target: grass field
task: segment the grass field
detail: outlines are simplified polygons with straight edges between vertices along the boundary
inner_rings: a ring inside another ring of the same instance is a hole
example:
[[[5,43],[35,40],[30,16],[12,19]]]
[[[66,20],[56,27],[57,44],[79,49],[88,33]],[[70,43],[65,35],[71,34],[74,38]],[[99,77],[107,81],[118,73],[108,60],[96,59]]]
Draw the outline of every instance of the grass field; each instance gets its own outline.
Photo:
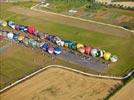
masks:
[[[91,99],[98,100],[103,99],[108,93],[108,92],[114,85],[119,84],[120,84],[120,81],[114,80],[101,79],[84,76],[80,74],[69,71],[63,69],[57,68],[52,68],[48,69],[26,81],[20,84],[1,94],[0,96],[2,100],[43,100],[64,100],[62,99],[69,100],[87,100]]]
[[[2,53],[0,53],[0,62],[1,66],[0,75],[0,89],[14,82],[19,79],[24,77],[29,74],[41,68],[51,64],[57,64],[65,66],[69,65],[72,68],[82,70],[86,72],[92,72],[88,69],[89,70],[85,69],[87,68],[83,69],[78,65],[74,64],[71,64],[67,62],[57,58],[53,59],[52,60],[52,56],[45,54],[43,55],[39,49],[34,49],[25,47],[20,45],[16,45],[15,43],[12,43],[11,46]]]
[[[6,3],[8,4],[0,4],[1,9],[0,14],[0,18],[6,20],[12,20],[20,24],[27,24],[25,25],[31,24],[36,26],[40,31],[44,32],[48,32],[52,34],[54,34],[61,37],[62,38],[69,39],[78,42],[93,46],[94,47],[102,48],[107,50],[114,54],[117,54],[119,57],[119,61],[116,63],[111,64],[107,70],[106,69],[105,74],[110,75],[123,75],[128,71],[133,68],[134,68],[134,62],[131,60],[134,59],[134,46],[131,45],[134,43],[134,36],[128,37],[121,37],[109,34],[91,31],[73,26],[70,26],[67,24],[60,22],[59,23],[51,21],[51,19],[46,19],[45,17],[39,16],[30,16],[32,17],[25,15],[17,14],[10,11],[9,10],[11,7],[19,5],[21,7],[25,7],[27,8],[34,4],[33,3],[29,4],[28,3],[14,4],[10,4]],[[71,68],[75,68],[81,70],[89,72],[92,72],[86,69],[82,69],[79,65],[71,64],[65,61],[58,59],[54,61],[52,61],[52,59],[46,55],[47,56],[43,56],[40,52],[35,50],[35,51],[28,48],[21,47],[14,45],[13,47],[9,48],[9,49],[6,53],[2,54],[1,55],[0,64],[2,64],[2,69],[0,73],[1,81],[1,88],[14,81],[36,70],[41,66],[45,66],[49,64],[58,64],[71,67]]]
[[[1,40],[0,43],[0,47],[1,47],[9,43],[9,41],[4,39],[5,40]]]
[[[41,19],[40,16],[34,17],[32,17],[16,14],[13,13],[9,11],[8,12],[6,8],[13,6],[12,4],[1,4],[1,9],[3,9],[2,11],[6,12],[4,13],[1,12],[1,18],[4,19],[10,19],[16,21],[17,23],[28,24],[34,24],[38,29],[42,31],[51,33],[61,37],[62,38],[69,39],[78,42],[93,46],[94,47],[103,48],[109,51],[114,54],[117,54],[119,57],[119,61],[116,63],[112,64],[109,68],[108,73],[111,74],[121,75],[125,72],[132,68],[133,68],[134,62],[131,60],[134,59],[134,47],[131,45],[134,43],[133,36],[127,38],[114,36],[109,34],[105,34],[96,32],[90,31],[83,29],[66,25],[67,24],[58,23],[50,21],[51,19],[49,20]],[[8,14],[10,14],[10,16],[5,16]],[[128,50],[129,47],[129,52]],[[25,6],[24,4],[23,6]],[[105,39],[102,39],[103,38]]]

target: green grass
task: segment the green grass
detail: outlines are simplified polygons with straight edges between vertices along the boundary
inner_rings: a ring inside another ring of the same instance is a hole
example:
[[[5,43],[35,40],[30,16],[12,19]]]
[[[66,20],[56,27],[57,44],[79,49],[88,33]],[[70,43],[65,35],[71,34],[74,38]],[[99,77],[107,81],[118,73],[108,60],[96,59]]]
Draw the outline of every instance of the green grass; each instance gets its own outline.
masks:
[[[0,89],[1,89],[6,86],[19,79],[26,76],[27,75],[41,68],[51,64],[57,64],[65,66],[68,66],[69,64],[69,67],[74,68],[80,70],[82,70],[86,72],[92,72],[88,69],[89,70],[85,69],[87,68],[83,69],[78,65],[74,64],[71,64],[67,62],[57,58],[53,60],[50,55],[46,54],[47,53],[42,54],[40,50],[38,49],[27,48],[22,46],[19,46],[15,44],[13,44],[8,50],[3,53],[0,54],[1,59],[0,60],[1,67],[0,74]]]
[[[122,9],[116,8],[107,7],[102,5],[97,5],[97,8],[96,9],[88,8],[85,6],[88,5],[90,2],[91,4],[91,1],[85,0],[48,0],[48,1],[50,4],[51,5],[46,8],[43,7],[39,9],[41,9],[46,10],[54,12],[56,12],[69,15],[73,15],[73,16],[82,18],[87,19],[98,21],[105,23],[117,25],[121,26],[125,25],[122,23],[128,23],[126,24],[130,29],[134,29],[134,26],[130,23],[134,20],[131,19],[134,15],[133,11],[126,10]],[[124,16],[125,15],[128,20],[130,17],[130,20],[127,21],[123,20],[121,21],[123,22],[118,22],[117,19],[120,19],[118,18]],[[78,11],[78,13],[81,13],[77,15],[78,14],[71,14],[68,12],[70,9],[74,9]],[[103,12],[104,11],[105,11],[107,12],[102,15],[98,15]]]
[[[65,24],[61,24],[45,20],[45,18],[43,19],[25,16],[16,14],[13,16],[12,17],[13,13],[12,12],[11,18],[9,15],[10,18],[6,18],[6,17],[3,19],[9,19],[13,20],[17,23],[28,25],[31,24],[33,25],[34,24],[37,28],[38,29],[43,32],[47,32],[58,36],[64,39],[68,39],[73,41],[82,43],[95,47],[107,50],[113,54],[115,54],[119,56],[119,61],[111,66],[113,66],[114,67],[110,67],[108,72],[110,72],[110,74],[115,74],[120,75],[124,73],[126,71],[132,68],[134,64],[134,62],[131,60],[134,59],[134,47],[131,45],[134,43],[133,36],[128,38],[117,37],[109,34],[105,34],[96,32],[90,32],[90,31],[75,27],[69,26]],[[8,4],[2,8],[5,9],[6,9],[6,6],[10,6]],[[6,12],[5,14],[9,13],[10,12]],[[129,51],[128,53],[128,48],[130,48]]]
[[[9,41],[4,39],[0,41],[0,47],[1,47],[9,43]]]
[[[50,59],[49,57],[45,56],[42,55],[39,51],[35,50],[31,50],[30,48],[26,48],[19,46],[13,44],[8,50],[1,54],[0,53],[1,58],[0,60],[1,68],[0,77],[4,80],[1,80],[0,85],[0,86],[4,86],[4,84],[15,81],[16,80],[30,73],[40,67],[43,67],[48,64],[48,63]],[[8,80],[5,80],[6,79]]]
[[[108,75],[122,75],[126,72],[130,70],[132,68],[134,68],[134,61],[133,63],[134,55],[134,45],[133,47],[134,41],[134,36],[128,38],[118,37],[108,34],[101,33],[90,31],[75,27],[69,26],[65,24],[62,24],[49,21],[40,18],[30,17],[12,13],[12,12],[7,11],[7,7],[9,10],[12,5],[14,4],[1,4],[1,7],[0,18],[6,20],[10,19],[16,22],[16,23],[28,25],[30,24],[34,24],[37,28],[38,29],[43,32],[48,32],[55,35],[59,36],[62,38],[67,39],[89,45],[95,47],[107,50],[113,54],[115,54],[119,56],[119,61],[110,65],[107,72],[104,72]],[[2,64],[2,69],[0,73],[1,78],[1,82],[0,85],[4,86],[6,86],[1,84],[6,84],[10,82],[13,82],[19,78],[20,78],[38,69],[41,65],[45,66],[49,64],[58,64],[73,68],[74,68],[85,71],[90,72],[89,70],[81,68],[79,65],[71,64],[67,62],[60,59],[56,59],[55,61],[52,61],[50,57],[41,55],[41,54],[37,49],[37,51],[22,47],[16,47],[15,45],[14,49],[11,49],[9,53],[3,54],[1,61],[0,59],[0,64]],[[34,61],[35,58],[35,63]]]
[[[48,0],[48,1],[50,4],[50,10],[52,10],[56,12],[61,12],[69,10],[75,8],[81,7],[81,5],[84,5],[88,3],[88,1],[86,0]]]

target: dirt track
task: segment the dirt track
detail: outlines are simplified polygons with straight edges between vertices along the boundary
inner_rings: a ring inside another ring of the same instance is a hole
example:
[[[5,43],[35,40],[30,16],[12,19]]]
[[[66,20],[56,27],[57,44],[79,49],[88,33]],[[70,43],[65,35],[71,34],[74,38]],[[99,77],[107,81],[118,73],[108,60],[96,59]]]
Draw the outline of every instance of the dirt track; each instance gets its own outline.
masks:
[[[117,28],[108,26],[106,25],[97,24],[92,22],[83,21],[78,19],[71,18],[54,14],[45,12],[34,11],[29,9],[17,7],[11,7],[13,8],[9,9],[9,11],[19,14],[25,15],[28,16],[35,17],[39,19],[43,19],[51,21],[56,22],[63,24],[67,24],[68,25],[77,27],[85,29],[90,31],[94,31],[104,33],[113,35],[121,37],[127,37],[132,35],[132,32],[127,31],[122,29]]]
[[[3,100],[64,100],[92,100],[92,99],[96,100],[99,98],[103,99],[102,98],[108,93],[109,88],[118,83],[120,81],[114,80],[103,79],[93,78],[89,77],[81,75],[82,74],[77,74],[73,72],[58,68],[50,68],[43,72],[20,84],[1,94],[0,97]]]
[[[111,99],[112,100],[134,100],[134,79],[130,82],[118,92],[117,91],[117,95],[116,93]]]

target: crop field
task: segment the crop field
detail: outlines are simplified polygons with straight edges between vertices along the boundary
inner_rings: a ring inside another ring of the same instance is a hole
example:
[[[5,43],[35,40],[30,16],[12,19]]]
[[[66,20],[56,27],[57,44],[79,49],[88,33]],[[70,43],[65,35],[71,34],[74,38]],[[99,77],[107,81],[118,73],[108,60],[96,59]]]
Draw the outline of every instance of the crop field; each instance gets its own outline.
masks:
[[[115,80],[101,79],[84,76],[80,74],[63,69],[57,68],[50,68],[31,78],[16,86],[1,94],[0,97],[3,100],[64,100],[62,99],[69,100],[86,100],[93,99],[95,100],[102,99],[107,95],[109,90],[117,84],[120,84],[120,81]]]
[[[127,100],[125,99],[129,100],[134,99],[134,94],[133,96],[134,90],[134,79],[132,80],[125,86],[120,90],[118,90],[120,91],[116,93],[118,94],[116,94],[112,97],[111,98],[110,100]]]

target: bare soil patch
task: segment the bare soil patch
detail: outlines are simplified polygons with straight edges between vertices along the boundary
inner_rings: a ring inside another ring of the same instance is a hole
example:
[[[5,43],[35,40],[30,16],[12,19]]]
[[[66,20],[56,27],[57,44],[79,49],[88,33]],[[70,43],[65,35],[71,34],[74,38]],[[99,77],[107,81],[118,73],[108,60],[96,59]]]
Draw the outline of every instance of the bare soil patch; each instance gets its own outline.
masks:
[[[118,17],[117,16],[116,20],[118,23],[127,22],[131,21],[129,20],[134,20],[134,17],[126,16],[127,15],[123,15]]]

